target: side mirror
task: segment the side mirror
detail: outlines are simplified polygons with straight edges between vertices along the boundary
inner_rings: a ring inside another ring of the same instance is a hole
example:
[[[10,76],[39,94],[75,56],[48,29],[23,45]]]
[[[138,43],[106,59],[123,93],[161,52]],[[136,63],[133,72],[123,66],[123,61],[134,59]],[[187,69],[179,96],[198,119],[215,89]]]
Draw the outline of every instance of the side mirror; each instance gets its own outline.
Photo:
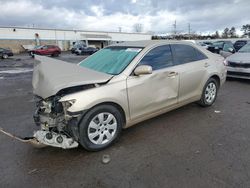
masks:
[[[134,70],[134,74],[137,76],[141,75],[150,74],[152,73],[152,67],[148,65],[141,65],[135,68],[137,69]]]
[[[228,48],[228,51],[231,53],[235,53],[235,50],[232,48]]]

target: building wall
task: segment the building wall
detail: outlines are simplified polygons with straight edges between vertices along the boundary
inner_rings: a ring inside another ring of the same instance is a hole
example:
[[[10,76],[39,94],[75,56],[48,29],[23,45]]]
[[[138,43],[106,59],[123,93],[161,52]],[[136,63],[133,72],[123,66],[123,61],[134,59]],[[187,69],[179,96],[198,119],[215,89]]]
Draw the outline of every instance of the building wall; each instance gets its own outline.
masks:
[[[152,35],[150,34],[135,33],[109,32],[84,31],[80,30],[71,30],[49,29],[32,28],[10,27],[0,27],[0,47],[8,48],[12,49],[16,53],[25,51],[22,45],[37,45],[37,39],[41,45],[46,44],[53,44],[57,45],[64,50],[68,50],[72,41],[85,40],[90,40],[90,45],[94,45],[97,47],[101,48],[102,44],[107,45],[108,43],[125,41],[146,40],[151,40]],[[87,39],[85,36],[88,35],[99,35],[108,36],[104,39],[96,38]]]

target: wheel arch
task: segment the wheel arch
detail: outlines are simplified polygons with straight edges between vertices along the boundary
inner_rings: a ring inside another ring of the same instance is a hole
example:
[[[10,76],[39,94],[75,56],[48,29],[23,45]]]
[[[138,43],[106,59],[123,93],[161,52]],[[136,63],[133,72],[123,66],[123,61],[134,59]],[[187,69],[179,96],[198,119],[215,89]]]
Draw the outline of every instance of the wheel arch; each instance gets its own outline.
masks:
[[[216,74],[213,75],[209,77],[211,78],[208,79],[212,78],[216,80],[218,84],[219,88],[221,84],[221,82],[220,77]]]
[[[102,102],[95,105],[89,109],[85,111],[82,118],[83,118],[86,113],[92,109],[98,106],[105,105],[109,105],[114,106],[121,114],[123,119],[124,125],[122,126],[125,126],[127,121],[126,118],[127,117],[125,111],[122,107],[122,106],[117,103],[109,101],[105,102]]]

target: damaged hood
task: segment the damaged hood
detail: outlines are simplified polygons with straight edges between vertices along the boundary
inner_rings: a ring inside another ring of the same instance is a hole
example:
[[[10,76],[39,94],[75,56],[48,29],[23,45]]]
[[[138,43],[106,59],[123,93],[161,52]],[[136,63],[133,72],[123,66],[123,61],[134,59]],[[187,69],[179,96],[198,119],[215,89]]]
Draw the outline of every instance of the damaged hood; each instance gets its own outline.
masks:
[[[104,83],[111,79],[112,75],[107,74],[99,72],[79,66],[78,65],[55,59],[47,57],[35,55],[35,59],[37,60],[34,65],[32,84],[33,88],[33,93],[45,99],[55,94],[61,90],[67,88],[76,86],[87,85],[91,84]]]
[[[244,53],[238,52],[228,57],[227,60],[230,61],[234,62],[249,63],[250,61],[250,53]]]

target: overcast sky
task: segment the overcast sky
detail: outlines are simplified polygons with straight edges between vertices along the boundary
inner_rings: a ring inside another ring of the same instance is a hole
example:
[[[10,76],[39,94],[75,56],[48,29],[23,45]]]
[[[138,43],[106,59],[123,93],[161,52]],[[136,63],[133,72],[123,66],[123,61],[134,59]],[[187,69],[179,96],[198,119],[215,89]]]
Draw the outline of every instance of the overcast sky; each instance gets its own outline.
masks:
[[[177,32],[188,32],[188,23],[190,23],[192,32],[201,33],[212,33],[216,30],[222,30],[226,27],[234,26],[239,29],[244,24],[250,24],[250,0],[32,0],[0,0],[0,26],[30,26],[50,28],[75,29],[107,31],[118,31],[120,26],[124,32],[134,32],[134,24],[139,23],[143,25],[143,32],[152,31],[156,33],[169,33],[173,31],[173,26],[175,19],[177,22]]]

